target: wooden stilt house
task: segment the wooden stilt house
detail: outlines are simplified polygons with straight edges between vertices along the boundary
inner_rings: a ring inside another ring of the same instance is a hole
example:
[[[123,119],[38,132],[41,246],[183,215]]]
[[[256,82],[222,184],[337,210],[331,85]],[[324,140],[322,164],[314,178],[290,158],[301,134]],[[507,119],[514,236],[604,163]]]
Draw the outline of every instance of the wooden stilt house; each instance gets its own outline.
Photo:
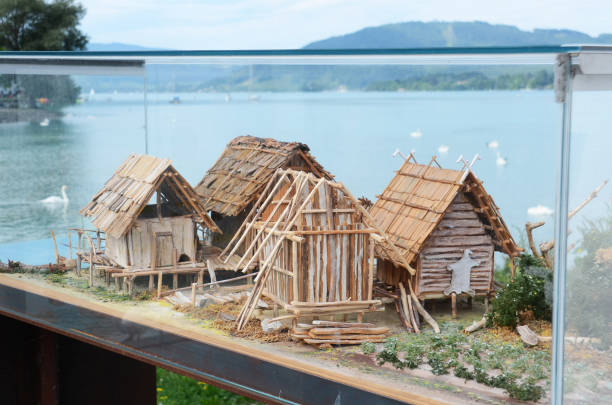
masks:
[[[282,142],[268,138],[258,138],[250,136],[240,136],[229,142],[221,155],[195,188],[205,209],[210,212],[213,219],[219,226],[227,237],[231,237],[243,221],[250,208],[277,169],[293,169],[310,172],[319,177],[329,179],[333,178],[315,159],[310,153],[307,145],[295,142]],[[219,238],[213,242],[219,246],[224,247],[229,239]]]
[[[80,212],[91,220],[95,227],[105,232],[106,240],[106,254],[117,266],[124,267],[146,268],[169,266],[176,262],[190,261],[195,262],[198,247],[197,226],[206,231],[221,232],[205,211],[192,187],[173,167],[170,160],[144,155],[131,154],[121,165],[103,187]],[[155,195],[156,199],[153,204],[147,205]]]
[[[242,246],[246,253],[236,267],[244,266],[244,272],[253,261],[259,262],[259,269],[254,288],[237,321],[239,329],[245,325],[261,295],[269,297],[296,317],[312,315],[355,313],[361,314],[372,309],[381,302],[372,298],[374,262],[373,250],[375,240],[379,242],[380,249],[396,249],[391,244],[387,243],[368,213],[343,185],[305,172],[278,169],[273,175],[233,239],[221,255],[231,254]]]
[[[384,283],[395,285],[410,280],[419,299],[452,297],[462,294],[472,296],[488,296],[493,293],[494,251],[502,252],[513,258],[522,251],[515,243],[492,198],[485,190],[481,181],[476,177],[467,164],[462,170],[441,169],[434,157],[428,165],[418,164],[412,155],[404,163],[370,210],[372,216],[401,252],[403,261],[389,255],[385,249],[376,249],[377,265],[377,278]],[[402,264],[407,262],[411,266],[408,272]]]

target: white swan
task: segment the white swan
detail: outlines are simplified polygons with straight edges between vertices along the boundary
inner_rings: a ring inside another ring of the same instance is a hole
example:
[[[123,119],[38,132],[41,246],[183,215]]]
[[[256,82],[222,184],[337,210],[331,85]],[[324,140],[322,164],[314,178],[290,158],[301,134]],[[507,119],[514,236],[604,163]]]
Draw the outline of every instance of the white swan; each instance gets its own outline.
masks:
[[[418,138],[422,137],[423,134],[420,128],[410,134],[410,136],[414,138]]]
[[[61,204],[59,203],[67,204],[69,200],[66,193],[67,186],[63,185],[61,188],[61,193],[62,197],[56,196],[50,196],[42,200],[40,200],[41,203],[46,204]]]
[[[501,156],[499,152],[497,152],[496,165],[499,166],[505,166],[507,163],[507,159]]]
[[[491,149],[497,149],[499,145],[499,142],[496,140],[494,140],[487,143],[487,147]]]
[[[46,127],[49,126],[50,121],[48,120],[50,119],[46,118],[42,120],[39,125],[42,127]]]

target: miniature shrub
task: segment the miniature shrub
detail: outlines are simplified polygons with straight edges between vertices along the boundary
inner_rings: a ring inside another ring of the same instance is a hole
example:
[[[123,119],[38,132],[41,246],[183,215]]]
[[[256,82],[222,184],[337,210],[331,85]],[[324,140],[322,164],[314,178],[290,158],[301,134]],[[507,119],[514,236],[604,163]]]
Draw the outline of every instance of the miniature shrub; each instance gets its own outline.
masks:
[[[463,378],[466,380],[473,380],[474,378],[474,373],[470,372],[466,367],[462,365],[458,365],[454,370],[454,374],[456,377]]]
[[[422,358],[424,354],[424,347],[418,344],[414,344],[407,347],[405,351],[404,362],[405,366],[411,369],[417,368],[422,362]]]
[[[508,393],[510,397],[518,400],[525,401],[537,401],[543,396],[544,392],[543,387],[536,385],[531,381],[526,381],[519,385],[515,383],[509,384],[504,388]]]
[[[507,387],[515,382],[516,378],[514,375],[507,373],[503,373],[493,377],[490,377],[487,385],[494,387],[501,388],[507,388]]]
[[[432,368],[431,372],[436,375],[448,374],[448,366],[442,356],[436,352],[432,351],[427,354],[428,363]]]
[[[390,338],[385,340],[384,346],[382,351],[378,353],[376,357],[379,365],[382,365],[387,362],[392,363],[396,368],[401,369],[405,367],[404,363],[398,358],[397,353],[397,338]]]
[[[552,273],[547,269],[542,267],[530,266],[534,263],[539,263],[539,260],[529,255],[523,255],[518,261],[517,272],[514,279],[503,288],[498,291],[495,298],[492,303],[491,311],[487,316],[489,325],[517,327],[519,313],[526,311],[531,311],[536,319],[550,320],[552,316],[552,306],[550,300],[550,292],[548,295],[546,291],[551,289],[552,281]]]
[[[374,353],[376,349],[375,345],[371,342],[363,342],[361,345],[361,349],[363,353],[367,355],[370,354]]]

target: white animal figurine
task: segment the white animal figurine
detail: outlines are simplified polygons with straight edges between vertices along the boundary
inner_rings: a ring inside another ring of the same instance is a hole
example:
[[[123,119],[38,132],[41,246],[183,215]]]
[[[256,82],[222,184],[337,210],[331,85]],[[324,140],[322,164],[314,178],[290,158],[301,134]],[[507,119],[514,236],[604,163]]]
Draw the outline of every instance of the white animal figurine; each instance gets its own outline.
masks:
[[[475,292],[470,286],[470,279],[471,269],[479,264],[481,262],[470,258],[471,250],[465,248],[462,258],[457,262],[448,266],[448,270],[452,272],[451,279],[451,284],[444,292],[445,295],[466,293],[472,296],[476,295]]]
[[[56,196],[50,196],[42,200],[40,200],[41,203],[49,205],[63,204],[67,204],[69,201],[66,192],[67,187],[68,186],[64,185],[61,188],[61,193],[62,197]]]

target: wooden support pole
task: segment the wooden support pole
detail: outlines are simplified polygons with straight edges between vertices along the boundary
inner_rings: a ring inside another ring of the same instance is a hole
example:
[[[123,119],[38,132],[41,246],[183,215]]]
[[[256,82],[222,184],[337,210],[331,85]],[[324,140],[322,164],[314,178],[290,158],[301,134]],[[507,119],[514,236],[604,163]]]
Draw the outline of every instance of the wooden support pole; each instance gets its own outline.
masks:
[[[54,234],[54,233],[52,230],[50,231],[54,246],[54,248],[56,264],[59,264],[59,257],[57,245],[56,240]]]
[[[154,285],[154,275],[150,273],[149,278],[148,291],[151,292],[153,291]]]
[[[374,241],[370,236],[369,241],[369,258],[368,277],[368,281],[367,300],[371,300],[372,298],[373,287],[374,271]]]
[[[161,296],[162,285],[163,277],[163,273],[160,271],[158,275],[157,295],[157,298],[160,298]]]
[[[456,295],[457,294],[453,293],[451,295],[452,317],[453,319],[457,318],[457,312],[456,299]]]
[[[69,253],[69,259],[72,259],[72,248],[71,237],[71,233],[72,232],[68,231],[68,235]]]
[[[82,242],[82,235],[81,230],[77,231],[77,243],[76,262],[77,260],[76,266],[76,270],[77,276],[81,276],[81,259],[80,254]]]
[[[93,271],[94,269],[93,258],[93,254],[92,250],[90,250],[89,259],[89,287],[93,287],[94,283],[94,279],[93,275],[94,275]]]
[[[485,296],[484,301],[485,309],[485,313],[488,313],[489,309],[489,297],[487,296]]]
[[[192,306],[195,307],[196,301],[196,293],[197,283],[192,283],[191,288],[191,298]]]
[[[173,258],[173,270],[176,270],[177,266],[177,252],[176,248],[173,248],[172,256]],[[173,275],[173,288],[175,291],[178,287],[178,275],[179,274],[175,273]]]
[[[292,281],[293,287],[293,295],[292,297],[293,301],[299,301],[298,282],[298,249],[297,242],[293,240],[292,245],[292,249],[291,249],[293,273]]]
[[[405,288],[402,282],[399,282],[400,294],[402,306],[401,304],[400,309],[404,313],[404,317],[409,321],[415,333],[421,333],[417,325],[414,314],[411,304],[409,304],[408,299]]]
[[[97,247],[96,252],[100,251],[101,249],[101,236],[100,231],[98,228],[96,232],[97,242]]]
[[[364,316],[363,312],[358,312],[357,315],[357,323],[362,323],[363,321],[363,314]]]
[[[130,297],[133,295],[134,291],[134,278],[132,277],[131,276],[128,280],[128,293]]]

